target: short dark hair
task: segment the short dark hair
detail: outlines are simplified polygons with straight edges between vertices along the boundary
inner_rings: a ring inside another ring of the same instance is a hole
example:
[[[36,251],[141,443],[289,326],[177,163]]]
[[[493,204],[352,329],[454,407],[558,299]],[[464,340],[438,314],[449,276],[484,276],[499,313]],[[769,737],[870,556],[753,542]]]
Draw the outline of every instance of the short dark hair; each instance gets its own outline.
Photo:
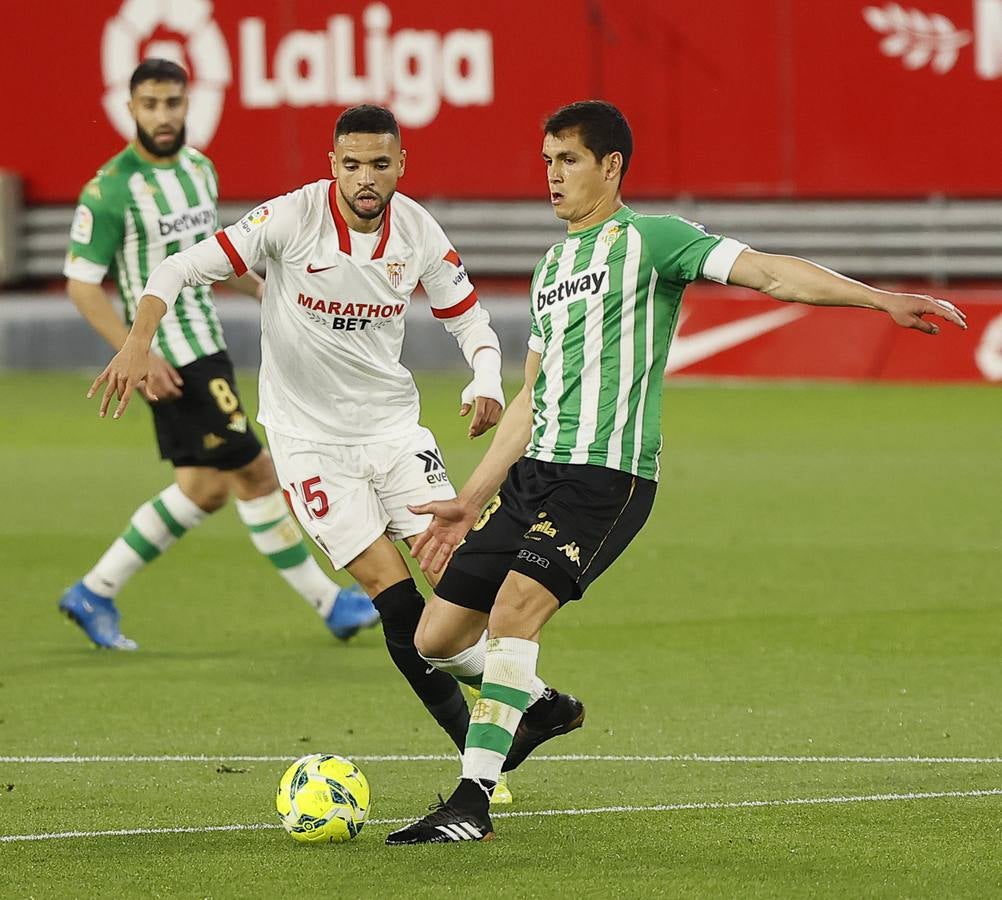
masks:
[[[608,102],[595,100],[573,102],[557,110],[544,122],[544,133],[555,136],[566,130],[575,129],[579,132],[582,142],[600,163],[610,152],[619,151],[622,156],[622,176],[626,175],[633,150],[632,133],[626,118],[618,108]]]
[[[388,133],[399,139],[400,133],[398,124],[392,112],[384,107],[368,104],[364,104],[346,109],[338,118],[334,130],[334,142],[343,134],[357,133],[380,134]]]
[[[159,82],[178,82],[187,87],[189,78],[187,73],[183,67],[169,60],[161,58],[148,58],[143,61],[134,71],[130,79],[130,93],[134,93],[138,85],[145,81],[152,80]]]

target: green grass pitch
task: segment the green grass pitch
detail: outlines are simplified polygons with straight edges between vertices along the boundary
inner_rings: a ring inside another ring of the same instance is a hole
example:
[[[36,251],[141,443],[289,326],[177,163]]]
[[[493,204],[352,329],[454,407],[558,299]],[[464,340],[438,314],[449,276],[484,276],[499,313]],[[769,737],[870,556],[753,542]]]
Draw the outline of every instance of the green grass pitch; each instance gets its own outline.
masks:
[[[11,374],[0,376],[2,507],[0,522],[0,897],[621,897],[676,896],[984,897],[1002,892],[998,853],[1002,807],[1002,679],[1002,435],[998,391],[983,387],[709,386],[675,384],[666,390],[662,484],[653,517],[633,546],[582,602],[563,611],[545,631],[540,674],[587,702],[587,726],[540,751],[602,759],[530,759],[512,778],[518,818],[497,818],[498,840],[484,845],[386,848],[387,821],[412,817],[455,783],[449,746],[388,661],[378,630],[339,645],[253,550],[232,509],[220,512],[129,585],[120,598],[126,633],[142,645],[136,654],[97,652],[55,612],[61,590],[86,570],[139,504],[168,481],[170,471],[155,458],[150,419],[140,403],[121,422],[99,422],[83,375]],[[277,829],[206,830],[216,826],[276,825],[272,794],[287,760],[319,750],[356,758],[373,787],[373,822],[348,846],[299,847]],[[471,470],[483,445],[465,440],[455,378],[423,377],[424,422],[436,431],[456,484]],[[41,762],[41,756],[208,756],[208,761]],[[164,833],[23,840],[10,836],[162,828]],[[253,378],[243,376],[245,398],[254,409]],[[395,761],[370,757],[422,755],[438,759]]]

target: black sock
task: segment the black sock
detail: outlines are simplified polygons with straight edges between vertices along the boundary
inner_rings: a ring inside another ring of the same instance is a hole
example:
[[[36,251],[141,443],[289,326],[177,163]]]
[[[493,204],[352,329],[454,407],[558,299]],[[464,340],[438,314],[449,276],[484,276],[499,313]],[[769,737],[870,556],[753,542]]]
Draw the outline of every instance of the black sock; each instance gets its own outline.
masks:
[[[372,600],[382,619],[384,637],[391,659],[440,726],[444,729],[461,753],[464,748],[469,722],[469,711],[458,684],[451,676],[434,668],[419,655],[414,645],[414,635],[424,607],[424,601],[412,579],[408,579],[386,589]]]
[[[496,783],[483,779],[478,780],[463,778],[447,802],[456,809],[466,812],[474,812],[480,814],[486,814],[489,808],[490,796]]]

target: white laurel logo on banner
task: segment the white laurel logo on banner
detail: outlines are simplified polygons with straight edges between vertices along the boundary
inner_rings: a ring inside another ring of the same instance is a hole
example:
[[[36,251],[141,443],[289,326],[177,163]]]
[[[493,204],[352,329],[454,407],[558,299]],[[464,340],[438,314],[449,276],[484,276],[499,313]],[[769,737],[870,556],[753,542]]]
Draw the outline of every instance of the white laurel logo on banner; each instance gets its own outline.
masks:
[[[124,0],[116,16],[106,21],[101,44],[102,68],[106,90],[103,101],[107,117],[124,139],[135,137],[135,124],[126,107],[129,97],[129,78],[140,61],[140,49],[146,44],[144,56],[154,56],[166,58],[190,68],[189,107],[187,126],[189,144],[201,148],[207,146],[214,135],[221,116],[225,91],[232,78],[229,53],[224,36],[212,17],[212,3],[208,0]],[[180,36],[184,44],[174,40],[150,40],[160,26]]]
[[[866,7],[863,11],[863,16],[868,25],[879,33],[886,35],[880,45],[881,52],[887,57],[900,57],[905,68],[916,70],[928,65],[938,74],[945,74],[953,68],[957,61],[960,49],[972,42],[972,35],[969,31],[957,29],[950,19],[939,13],[927,14],[915,9],[906,9],[895,3],[890,3],[883,7]]]

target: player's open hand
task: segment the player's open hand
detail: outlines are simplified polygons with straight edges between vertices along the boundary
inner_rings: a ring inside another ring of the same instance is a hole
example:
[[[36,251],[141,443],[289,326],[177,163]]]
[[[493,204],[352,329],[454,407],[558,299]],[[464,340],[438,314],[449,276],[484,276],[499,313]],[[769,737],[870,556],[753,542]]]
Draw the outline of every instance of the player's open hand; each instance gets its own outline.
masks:
[[[480,510],[457,498],[451,500],[431,502],[407,508],[415,515],[433,515],[432,522],[415,540],[411,547],[411,556],[417,560],[423,572],[437,573],[443,570],[478,518]]]
[[[501,418],[503,407],[495,398],[476,396],[473,403],[463,402],[460,409],[460,416],[465,417],[470,413],[471,409],[475,410],[468,431],[468,437],[472,439],[483,434],[495,426]]]
[[[967,327],[965,314],[950,302],[924,295],[904,294],[889,294],[885,300],[885,307],[887,312],[898,325],[934,335],[939,333],[939,327],[936,323],[925,320],[925,316],[936,316],[954,324],[963,329]]]
[[[160,398],[149,388],[149,380],[151,373],[151,354],[148,348],[136,347],[127,340],[125,344],[93,383],[87,393],[87,399],[93,398],[103,383],[107,385],[100,404],[99,416],[104,418],[113,397],[117,395],[119,400],[113,415],[116,420],[123,414],[134,391],[138,388],[149,401],[155,402]]]

